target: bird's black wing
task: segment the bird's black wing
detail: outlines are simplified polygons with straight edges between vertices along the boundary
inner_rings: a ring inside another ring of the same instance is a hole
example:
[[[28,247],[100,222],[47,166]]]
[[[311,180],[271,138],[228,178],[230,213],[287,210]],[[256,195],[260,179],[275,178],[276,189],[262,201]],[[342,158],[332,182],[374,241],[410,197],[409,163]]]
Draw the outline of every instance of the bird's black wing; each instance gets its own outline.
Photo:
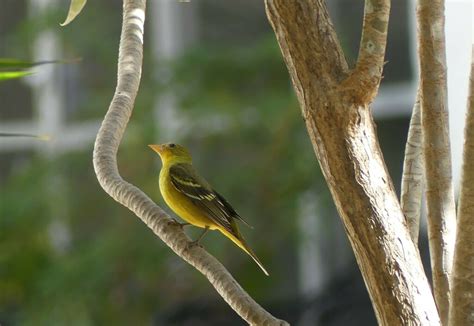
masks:
[[[225,198],[216,191],[213,192],[216,194],[219,204],[225,207],[226,210],[230,212],[232,217],[237,219],[244,223],[245,225],[251,228],[253,228],[250,224],[239,215],[233,208],[225,199]]]
[[[233,234],[238,235],[238,232],[235,228],[233,219],[238,219],[243,220],[235,211],[232,207],[221,195],[214,191],[206,180],[198,175],[190,164],[174,164],[169,171],[172,184],[177,190],[186,196],[198,207],[214,222]]]

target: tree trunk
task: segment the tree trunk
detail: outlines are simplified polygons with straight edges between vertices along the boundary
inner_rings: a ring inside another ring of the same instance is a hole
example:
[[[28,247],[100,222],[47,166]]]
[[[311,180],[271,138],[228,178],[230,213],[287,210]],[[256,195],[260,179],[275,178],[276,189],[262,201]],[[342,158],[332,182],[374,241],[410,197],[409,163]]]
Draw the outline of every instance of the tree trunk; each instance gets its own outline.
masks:
[[[474,203],[474,108],[474,45],[472,49],[469,95],[465,129],[465,137],[461,187],[459,200],[458,217],[458,231],[456,242],[452,280],[452,294],[449,313],[449,325],[453,326],[474,325]]]
[[[267,14],[277,37],[296,92],[314,149],[344,225],[369,292],[380,324],[385,325],[439,325],[439,319],[431,292],[419,256],[410,236],[390,178],[387,173],[376,136],[375,128],[368,103],[376,92],[380,78],[379,63],[383,64],[384,43],[379,39],[373,39],[360,45],[369,44],[368,50],[376,49],[380,53],[374,60],[357,65],[355,70],[349,73],[343,54],[332,26],[323,0],[266,0]],[[377,16],[377,0],[366,4],[366,15]],[[384,20],[372,19],[377,28],[376,35],[383,32]],[[360,81],[371,80],[369,84]],[[382,6],[380,10],[387,10]]]
[[[420,71],[421,117],[423,140],[423,151],[424,159],[428,230],[434,294],[442,323],[446,325],[448,321],[450,294],[450,280],[452,268],[456,228],[456,216],[451,173],[451,156],[449,134],[447,99],[447,76],[444,25],[444,0],[418,0],[417,12]]]

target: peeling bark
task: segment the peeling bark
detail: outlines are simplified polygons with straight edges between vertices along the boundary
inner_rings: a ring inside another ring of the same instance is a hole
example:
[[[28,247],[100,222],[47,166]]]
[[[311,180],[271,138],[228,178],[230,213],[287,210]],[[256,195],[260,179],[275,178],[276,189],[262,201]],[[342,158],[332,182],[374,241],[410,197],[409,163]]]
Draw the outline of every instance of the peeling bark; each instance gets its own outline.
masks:
[[[314,149],[344,225],[373,303],[380,325],[439,325],[439,319],[429,285],[423,270],[418,253],[411,239],[380,150],[371,113],[368,106],[371,96],[360,96],[365,83],[351,82],[359,73],[357,67],[353,72],[348,71],[344,56],[331,23],[323,0],[265,0],[267,14],[274,30],[291,77]],[[380,80],[380,70],[371,70],[370,80]],[[377,54],[376,62],[382,62],[384,51]],[[386,6],[382,6],[379,14],[384,18]],[[371,94],[375,89],[366,89]]]
[[[254,301],[241,287],[223,266],[212,256],[199,246],[190,246],[191,241],[169,216],[138,188],[122,179],[118,170],[116,154],[124,132],[132,112],[140,81],[143,52],[143,40],[145,13],[145,0],[124,0],[123,20],[119,51],[117,85],[114,96],[96,138],[93,156],[94,167],[99,183],[110,196],[133,212],[180,257],[200,271],[209,281],[229,305],[245,320],[252,325],[289,325],[284,321],[275,318]]]

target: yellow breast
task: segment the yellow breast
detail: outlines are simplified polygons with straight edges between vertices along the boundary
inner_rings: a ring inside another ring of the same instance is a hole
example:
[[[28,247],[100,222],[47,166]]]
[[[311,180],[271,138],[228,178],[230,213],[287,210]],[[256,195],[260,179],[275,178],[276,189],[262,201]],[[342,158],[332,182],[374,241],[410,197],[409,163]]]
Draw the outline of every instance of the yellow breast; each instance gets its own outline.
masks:
[[[164,165],[160,172],[159,183],[160,191],[167,205],[181,218],[192,225],[203,228],[208,227],[212,230],[217,228],[215,224],[186,196],[180,192],[173,186],[169,172],[169,166]]]

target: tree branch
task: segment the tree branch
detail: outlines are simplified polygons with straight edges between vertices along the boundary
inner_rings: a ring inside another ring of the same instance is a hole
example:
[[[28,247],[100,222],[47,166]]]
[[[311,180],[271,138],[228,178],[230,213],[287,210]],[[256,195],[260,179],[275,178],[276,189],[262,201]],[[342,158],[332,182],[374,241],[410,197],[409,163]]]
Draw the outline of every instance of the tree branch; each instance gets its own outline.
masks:
[[[384,163],[375,132],[369,106],[354,103],[350,85],[346,88],[340,87],[339,81],[346,76],[347,66],[335,33],[329,19],[324,0],[265,0],[267,15],[274,30],[291,77],[314,149],[344,225],[373,303],[380,325],[439,325],[439,320],[431,291],[418,254],[406,227],[405,220]]]
[[[447,89],[444,21],[444,0],[419,0],[417,8],[419,49],[421,100],[421,118],[423,133],[423,147],[425,171],[425,178],[428,218],[428,228],[434,291],[435,298],[443,325],[447,323],[448,319],[450,291],[450,279],[452,268],[456,226],[455,203],[452,182],[447,100]]]
[[[375,97],[377,93],[381,78],[383,69],[386,46],[390,7],[390,0],[365,0],[362,34],[357,62],[355,69],[351,72],[349,76],[341,85],[350,91],[353,101],[359,104],[369,104]]]
[[[422,200],[423,180],[423,169],[422,142],[422,135],[420,111],[420,91],[418,89],[416,101],[414,105],[408,133],[405,152],[401,190],[401,207],[406,219],[411,237],[414,244],[418,246],[419,227],[421,204]]]
[[[473,45],[471,57],[471,65],[470,82],[468,104],[465,129],[465,137],[461,186],[458,211],[458,224],[454,260],[452,280],[452,296],[450,304],[449,319],[449,325],[453,326],[464,325],[472,325],[474,321],[474,237],[474,165],[472,164],[474,161],[474,45]]]
[[[190,240],[175,223],[170,223],[172,219],[146,195],[138,188],[122,179],[118,171],[116,155],[121,140],[132,112],[135,99],[139,86],[143,53],[143,39],[145,12],[145,0],[124,0],[124,5],[122,31],[119,50],[117,87],[112,101],[98,133],[95,144],[93,156],[94,168],[99,182],[105,191],[114,199],[132,211],[177,254],[207,277],[209,281],[229,305],[244,319],[251,325],[287,325],[287,323],[277,319],[267,312],[252,299],[240,286],[222,265],[202,248],[197,246],[189,246]]]

